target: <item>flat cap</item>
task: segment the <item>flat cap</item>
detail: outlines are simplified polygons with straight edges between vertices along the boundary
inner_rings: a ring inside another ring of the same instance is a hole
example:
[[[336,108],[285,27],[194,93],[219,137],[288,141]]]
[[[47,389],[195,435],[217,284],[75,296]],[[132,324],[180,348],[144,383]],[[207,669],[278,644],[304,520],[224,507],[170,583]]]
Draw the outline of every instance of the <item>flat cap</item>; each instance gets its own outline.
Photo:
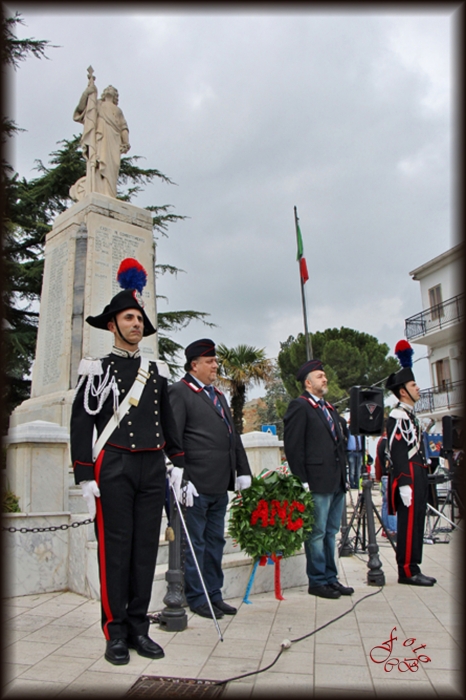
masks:
[[[185,355],[188,362],[195,358],[202,356],[215,356],[216,352],[215,343],[210,339],[201,339],[195,341],[188,345],[185,349]]]
[[[310,372],[318,370],[325,370],[321,361],[317,359],[313,359],[305,362],[299,369],[296,375],[297,380],[302,382]]]

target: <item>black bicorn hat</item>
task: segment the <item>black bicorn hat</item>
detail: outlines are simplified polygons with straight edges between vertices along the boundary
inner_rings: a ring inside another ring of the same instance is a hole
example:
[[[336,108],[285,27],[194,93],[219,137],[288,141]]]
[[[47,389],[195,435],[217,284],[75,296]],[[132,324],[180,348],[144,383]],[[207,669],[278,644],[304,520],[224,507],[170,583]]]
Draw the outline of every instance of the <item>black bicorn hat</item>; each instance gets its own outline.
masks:
[[[214,341],[205,338],[194,341],[185,348],[185,355],[188,362],[198,357],[205,356],[216,356],[216,350]]]
[[[322,364],[321,360],[317,359],[312,359],[314,360],[309,360],[304,363],[299,369],[296,375],[297,381],[304,381],[308,374],[313,371],[320,370],[324,370],[323,364]]]
[[[412,369],[412,362],[413,350],[410,344],[405,340],[400,340],[395,347],[395,353],[397,356],[402,368],[395,373],[390,374],[386,382],[385,387],[388,390],[392,390],[402,386],[411,381],[416,381]]]
[[[136,309],[140,311],[142,315],[144,324],[143,336],[147,337],[155,333],[156,329],[152,324],[149,319],[143,308],[142,301],[138,299],[138,292],[141,293],[147,279],[147,274],[142,265],[132,258],[126,258],[120,265],[117,275],[118,282],[124,289],[116,294],[106,306],[101,314],[96,316],[88,316],[85,321],[92,326],[99,329],[108,330],[108,322],[113,320],[117,314],[128,309]]]

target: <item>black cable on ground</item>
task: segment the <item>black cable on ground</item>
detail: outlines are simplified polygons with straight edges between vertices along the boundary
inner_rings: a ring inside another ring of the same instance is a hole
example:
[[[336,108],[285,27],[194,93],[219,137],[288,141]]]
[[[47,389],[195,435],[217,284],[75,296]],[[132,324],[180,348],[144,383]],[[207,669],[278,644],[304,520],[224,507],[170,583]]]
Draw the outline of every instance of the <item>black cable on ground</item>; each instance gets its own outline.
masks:
[[[383,587],[379,587],[379,589],[373,593],[367,595],[357,601],[345,612],[304,636],[292,640],[284,639],[281,644],[281,648],[273,662],[264,668],[233,677],[213,683],[216,685],[224,685],[227,683],[264,672],[273,667],[280,657],[285,649],[290,648],[292,643],[297,643],[313,635],[342,618],[354,610],[354,609],[359,603],[368,598],[378,594],[383,590]]]

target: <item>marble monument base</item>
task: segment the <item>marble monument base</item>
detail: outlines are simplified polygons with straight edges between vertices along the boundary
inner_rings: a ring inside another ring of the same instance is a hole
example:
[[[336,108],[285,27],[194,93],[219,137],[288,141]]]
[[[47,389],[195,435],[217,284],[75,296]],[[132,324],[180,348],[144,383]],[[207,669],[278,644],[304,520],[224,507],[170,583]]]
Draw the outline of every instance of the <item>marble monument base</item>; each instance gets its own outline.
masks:
[[[4,443],[7,448],[6,485],[19,499],[19,506],[22,513],[61,512],[68,512],[69,466],[69,431],[57,423],[43,420],[36,420],[10,428]]]
[[[259,431],[250,431],[252,432],[242,434],[241,438],[246,452],[251,470],[253,475],[257,476],[265,469],[270,470],[277,469],[281,464],[281,449],[283,446],[283,441],[279,440],[277,436],[272,434]]]

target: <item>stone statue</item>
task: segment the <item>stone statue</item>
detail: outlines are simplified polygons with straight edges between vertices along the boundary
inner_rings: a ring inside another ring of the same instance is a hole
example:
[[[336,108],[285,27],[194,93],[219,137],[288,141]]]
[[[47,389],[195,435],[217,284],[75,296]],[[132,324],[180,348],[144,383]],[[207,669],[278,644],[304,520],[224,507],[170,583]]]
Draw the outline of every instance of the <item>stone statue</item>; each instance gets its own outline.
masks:
[[[116,188],[120,165],[120,156],[130,149],[128,127],[122,111],[118,106],[118,92],[111,84],[103,91],[101,97],[97,100],[97,90],[91,65],[88,69],[88,85],[81,98],[73,116],[73,120],[83,124],[83,133],[81,139],[81,144],[87,163],[86,176],[79,179],[70,189],[70,197],[77,202],[92,191],[116,198]]]

